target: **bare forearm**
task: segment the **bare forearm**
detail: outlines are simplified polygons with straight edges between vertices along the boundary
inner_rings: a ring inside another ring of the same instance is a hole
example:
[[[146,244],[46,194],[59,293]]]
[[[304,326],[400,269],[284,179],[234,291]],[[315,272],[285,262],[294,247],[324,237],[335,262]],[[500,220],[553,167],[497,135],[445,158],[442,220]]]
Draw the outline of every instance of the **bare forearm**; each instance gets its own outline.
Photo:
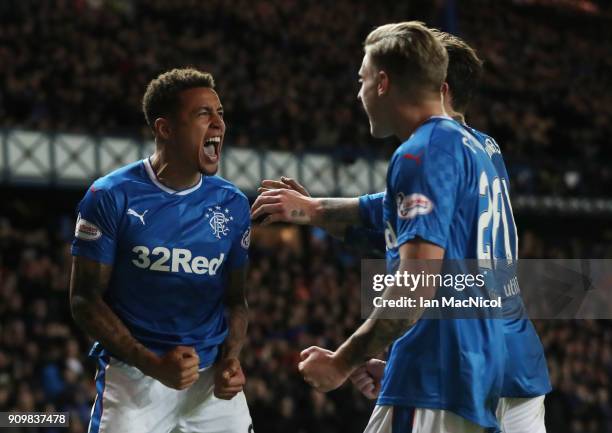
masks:
[[[384,309],[376,308],[369,317],[358,329],[337,351],[338,356],[342,363],[348,367],[355,367],[384,351],[392,342],[401,336],[415,324],[421,317],[425,309],[419,299],[430,299],[434,297],[437,288],[433,285],[421,284],[419,286],[409,290],[396,286],[387,288],[382,297],[385,300],[405,297],[412,298],[414,307],[410,307],[403,311],[403,318],[381,319]],[[444,250],[437,246],[424,242],[418,242],[411,245],[402,245],[401,250],[401,258],[398,270],[400,274],[405,272],[414,274],[435,275],[439,273]]]
[[[351,367],[357,367],[370,359],[378,356],[396,339],[405,333],[410,327],[414,325],[415,320],[409,319],[368,319],[355,332],[336,352],[345,364]]]
[[[229,281],[225,298],[225,304],[228,314],[228,335],[224,344],[222,354],[223,358],[238,358],[241,350],[245,342],[248,324],[248,309],[246,283],[247,268],[246,267],[234,270],[230,274]]]
[[[248,308],[245,300],[245,302],[240,305],[236,305],[229,308],[228,328],[229,328],[228,336],[225,342],[223,350],[223,358],[238,358],[246,339],[248,324]]]
[[[135,339],[127,328],[98,294],[91,297],[73,296],[71,303],[72,314],[76,323],[89,335],[101,343],[103,347],[125,362],[138,368],[145,372],[155,359],[156,355],[145,347]]]
[[[315,200],[315,210],[313,218],[313,224],[322,228],[328,231],[335,236],[342,237],[345,229],[350,225],[354,225],[361,224],[361,220],[359,212],[359,198],[321,198]]]

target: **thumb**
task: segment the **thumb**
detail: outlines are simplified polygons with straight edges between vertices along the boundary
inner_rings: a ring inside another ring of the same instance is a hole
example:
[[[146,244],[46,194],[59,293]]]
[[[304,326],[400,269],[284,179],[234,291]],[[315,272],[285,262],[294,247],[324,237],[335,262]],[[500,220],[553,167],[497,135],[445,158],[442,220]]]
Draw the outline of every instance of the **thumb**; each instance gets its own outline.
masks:
[[[239,363],[232,359],[228,363],[224,369],[223,374],[222,374],[224,379],[228,379],[236,374],[240,368]]]
[[[178,353],[182,355],[183,358],[193,357],[197,357],[197,353],[193,347],[187,346],[177,346],[175,349]]]
[[[304,350],[300,353],[300,358],[301,360],[305,360],[307,358],[314,352],[318,349],[316,346],[312,346]]]

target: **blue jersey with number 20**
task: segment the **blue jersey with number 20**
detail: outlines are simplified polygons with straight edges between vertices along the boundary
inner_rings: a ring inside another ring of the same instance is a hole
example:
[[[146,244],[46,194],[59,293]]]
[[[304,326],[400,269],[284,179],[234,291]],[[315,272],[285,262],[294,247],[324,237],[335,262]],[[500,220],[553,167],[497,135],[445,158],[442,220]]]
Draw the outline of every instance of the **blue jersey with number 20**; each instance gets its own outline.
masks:
[[[551,391],[551,386],[543,348],[532,322],[515,310],[508,314],[504,315],[503,326],[506,345],[506,356],[504,368],[504,376],[501,397],[528,398],[543,395]],[[359,198],[359,208],[363,226],[371,231],[374,227],[379,227],[379,237],[382,242],[384,237],[382,229],[383,205],[384,192],[364,195]],[[504,180],[506,186],[509,187],[509,180],[501,152],[499,147],[493,138],[473,128],[463,125],[479,142],[484,149],[488,149],[488,153],[497,171],[499,178]],[[508,231],[512,254],[516,256],[517,234],[508,196],[507,207]],[[503,250],[496,253],[498,259]]]
[[[383,217],[388,263],[398,263],[399,247],[417,237],[445,248],[445,259],[459,259],[475,257],[479,237],[478,222],[482,207],[480,185],[494,180],[496,170],[485,150],[461,125],[447,117],[432,117],[418,128],[395,152],[388,167],[386,192],[383,202]],[[473,422],[487,428],[497,428],[495,412],[501,391],[505,353],[505,347],[501,321],[493,319],[421,319],[408,331],[395,341],[390,352],[377,404],[440,409],[452,411]]]

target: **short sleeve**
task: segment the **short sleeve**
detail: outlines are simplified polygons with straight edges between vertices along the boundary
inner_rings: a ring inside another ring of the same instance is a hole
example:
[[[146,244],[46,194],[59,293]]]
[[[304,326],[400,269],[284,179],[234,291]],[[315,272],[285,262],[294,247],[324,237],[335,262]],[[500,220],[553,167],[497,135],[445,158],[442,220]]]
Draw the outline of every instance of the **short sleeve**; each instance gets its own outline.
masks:
[[[250,210],[248,201],[245,196],[240,195],[234,216],[236,224],[237,231],[233,239],[228,261],[228,266],[231,270],[245,266],[248,261],[248,251],[250,244],[250,235],[251,231],[250,218]]]
[[[359,213],[363,226],[369,229],[373,229],[383,231],[383,199],[386,192],[379,192],[379,193],[363,195],[359,197]]]
[[[87,192],[78,206],[78,213],[71,253],[75,256],[82,256],[106,264],[113,264],[115,256],[118,221],[118,215],[115,200],[107,189],[97,189],[94,183]]]
[[[401,154],[396,155],[392,169],[389,188],[393,191],[397,211],[396,218],[397,242],[399,246],[417,237],[446,248],[455,210],[457,196],[461,183],[461,172],[455,157],[440,145],[431,143],[420,161],[410,157],[405,157]]]

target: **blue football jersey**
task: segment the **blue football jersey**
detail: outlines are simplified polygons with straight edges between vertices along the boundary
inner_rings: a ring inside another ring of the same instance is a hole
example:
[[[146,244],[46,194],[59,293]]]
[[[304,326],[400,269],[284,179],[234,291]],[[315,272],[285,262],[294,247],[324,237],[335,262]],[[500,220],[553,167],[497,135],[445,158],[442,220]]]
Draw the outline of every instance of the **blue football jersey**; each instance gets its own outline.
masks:
[[[525,318],[524,309],[512,308],[505,312],[503,324],[507,355],[505,360],[504,375],[501,397],[509,397],[526,398],[543,395],[551,391],[551,386],[543,348],[539,338],[531,321]],[[380,226],[378,234],[381,241],[384,237],[382,222],[384,192],[359,196],[359,210],[363,225],[367,230],[371,231],[373,227]],[[500,179],[505,179],[509,194],[509,179],[500,149],[493,138],[473,128],[463,125],[480,143],[483,148],[487,149]],[[511,220],[508,229],[508,233],[512,255],[516,258],[518,241],[516,228],[509,199],[507,204],[507,216]],[[512,305],[504,302],[504,309]],[[522,304],[518,296],[516,302]],[[475,254],[471,254],[469,258],[474,258]]]
[[[179,345],[195,347],[200,359],[200,367],[205,367],[213,363],[228,332],[223,301],[229,271],[246,265],[250,231],[249,200],[233,185],[220,177],[204,175],[196,186],[182,191],[171,190],[158,181],[148,159],[124,167],[95,181],[78,206],[78,219],[71,254],[113,266],[112,273],[104,299],[138,341],[157,354],[161,354]],[[106,350],[97,343],[92,350],[93,354],[102,354]]]
[[[436,244],[445,249],[445,259],[462,259],[476,256],[477,243],[490,241],[490,234],[479,235],[479,216],[485,203],[481,203],[480,185],[486,180],[493,181],[496,175],[495,168],[484,150],[474,138],[456,122],[446,117],[432,117],[418,128],[395,152],[388,167],[386,192],[383,202],[383,219],[387,249],[387,262],[393,264],[399,262],[399,246],[417,237]],[[422,319],[392,344],[377,404],[434,408],[448,410],[484,427],[497,428],[495,413],[502,385],[505,349],[501,319]]]
[[[503,322],[507,352],[502,393],[503,397],[528,398],[546,394],[552,390],[543,347],[532,322],[528,318],[518,289],[515,294],[508,299],[512,302],[504,303]],[[496,242],[499,247],[494,258],[503,258],[507,256],[506,248],[509,243],[512,258],[516,259],[518,254],[518,235],[512,211],[509,194],[510,183],[506,168],[500,148],[493,138],[467,125],[463,125],[479,142],[490,157],[494,165],[503,188],[501,195],[504,201],[502,205],[506,207],[505,215],[508,220],[507,231],[501,226],[497,237],[508,236],[510,242]]]

